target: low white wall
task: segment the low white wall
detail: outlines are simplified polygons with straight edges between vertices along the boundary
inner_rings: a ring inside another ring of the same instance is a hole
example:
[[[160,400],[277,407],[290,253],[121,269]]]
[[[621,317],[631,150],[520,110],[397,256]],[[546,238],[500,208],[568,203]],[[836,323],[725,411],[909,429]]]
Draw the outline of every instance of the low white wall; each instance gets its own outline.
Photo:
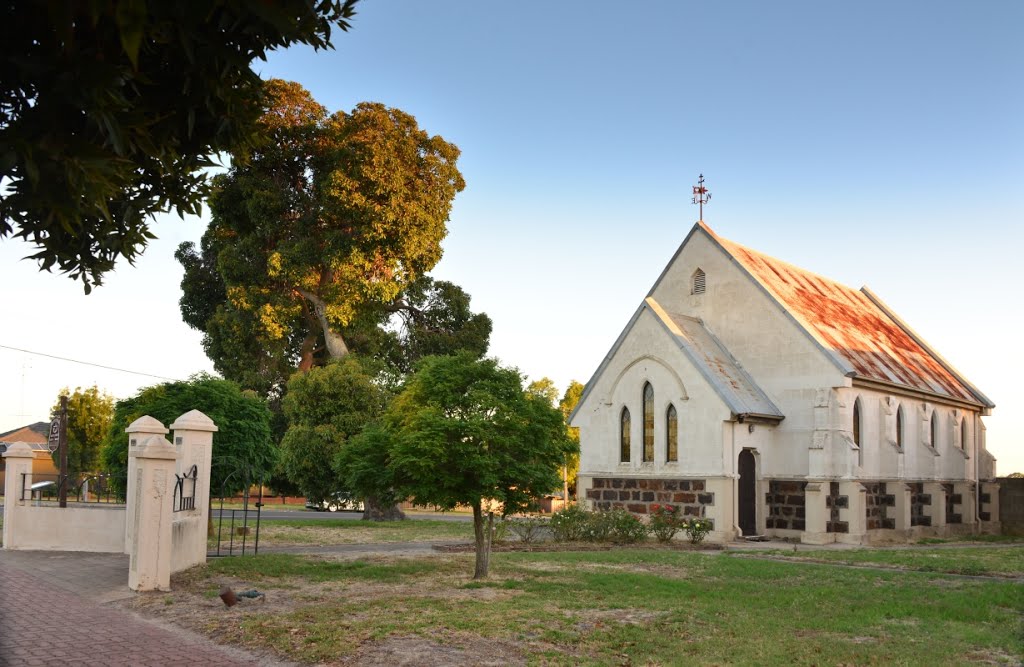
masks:
[[[17,531],[10,535],[10,543],[5,543],[4,548],[22,550],[49,550],[122,553],[124,549],[124,539],[126,515],[124,506],[109,506],[86,504],[70,504],[65,509],[55,505],[34,506],[26,502],[22,505],[12,508],[16,513]]]
[[[176,516],[172,524],[171,555],[171,573],[175,573],[206,562],[207,544],[207,515],[190,512]]]

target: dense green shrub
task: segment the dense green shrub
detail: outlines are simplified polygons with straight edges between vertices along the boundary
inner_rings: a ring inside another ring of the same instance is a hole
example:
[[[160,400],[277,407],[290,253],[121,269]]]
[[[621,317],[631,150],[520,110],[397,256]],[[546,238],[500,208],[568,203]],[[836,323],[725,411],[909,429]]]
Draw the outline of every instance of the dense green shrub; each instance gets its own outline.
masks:
[[[649,528],[641,519],[624,509],[618,508],[605,512],[600,512],[596,515],[603,515],[602,520],[611,527],[609,537],[613,542],[620,544],[632,544],[645,540]]]
[[[651,506],[649,518],[649,530],[662,543],[670,542],[678,531],[683,530],[687,523],[680,515],[681,506],[663,505],[656,504]]]
[[[588,527],[591,513],[584,508],[577,504],[572,504],[557,512],[553,513],[549,523],[555,541],[579,541],[583,539]]]
[[[712,520],[702,518],[700,519],[692,519],[686,523],[685,528],[691,543],[696,545],[701,543],[712,529],[713,525]]]

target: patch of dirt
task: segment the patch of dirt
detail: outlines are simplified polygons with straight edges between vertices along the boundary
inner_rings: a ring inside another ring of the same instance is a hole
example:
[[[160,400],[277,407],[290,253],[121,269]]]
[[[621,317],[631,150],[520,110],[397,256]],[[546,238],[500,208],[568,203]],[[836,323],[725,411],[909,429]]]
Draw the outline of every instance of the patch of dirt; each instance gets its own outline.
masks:
[[[974,664],[991,665],[1022,665],[1021,656],[1017,656],[998,650],[991,649],[989,650],[980,650],[969,653],[965,656],[966,660]]]
[[[705,544],[695,545],[678,541],[667,544],[652,542],[622,545],[609,543],[577,542],[562,542],[546,541],[525,543],[512,541],[493,542],[491,552],[600,552],[624,549],[631,549],[655,551],[724,551],[725,546],[717,544]],[[456,553],[475,552],[475,545],[471,543],[448,545],[436,545],[432,548],[438,551]]]
[[[645,625],[669,613],[632,608],[626,609],[592,610],[580,610],[565,612],[568,617],[575,620],[575,628],[582,632],[590,631],[605,625]]]
[[[452,667],[522,665],[527,663],[521,649],[511,642],[489,639],[468,635],[452,635],[443,643],[417,636],[393,636],[382,641],[365,644],[358,649],[356,654],[341,664],[347,664],[374,667],[398,667],[405,666],[428,667]]]

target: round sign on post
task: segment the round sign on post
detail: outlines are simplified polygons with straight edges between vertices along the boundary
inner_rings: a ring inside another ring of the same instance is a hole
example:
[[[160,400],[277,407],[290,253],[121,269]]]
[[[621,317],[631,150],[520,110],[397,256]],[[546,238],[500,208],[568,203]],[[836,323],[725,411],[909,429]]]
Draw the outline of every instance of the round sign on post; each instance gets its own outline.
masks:
[[[59,416],[51,421],[48,438],[48,448],[51,453],[56,451],[59,447],[60,433],[60,426],[61,420]]]

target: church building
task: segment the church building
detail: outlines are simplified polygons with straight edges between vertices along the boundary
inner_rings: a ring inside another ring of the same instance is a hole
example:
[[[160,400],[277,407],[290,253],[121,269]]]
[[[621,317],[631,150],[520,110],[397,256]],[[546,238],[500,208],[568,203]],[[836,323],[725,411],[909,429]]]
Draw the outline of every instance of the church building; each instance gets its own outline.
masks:
[[[579,499],[593,509],[623,508],[643,516],[655,505],[681,506],[686,516],[710,518],[714,527],[709,539],[721,542],[749,536],[797,539],[806,543],[843,542],[861,544],[975,532],[998,532],[998,485],[994,484],[995,459],[986,451],[984,417],[995,405],[866,287],[856,290],[719,237],[703,222],[696,223],[595,372],[570,420],[580,431]]]

